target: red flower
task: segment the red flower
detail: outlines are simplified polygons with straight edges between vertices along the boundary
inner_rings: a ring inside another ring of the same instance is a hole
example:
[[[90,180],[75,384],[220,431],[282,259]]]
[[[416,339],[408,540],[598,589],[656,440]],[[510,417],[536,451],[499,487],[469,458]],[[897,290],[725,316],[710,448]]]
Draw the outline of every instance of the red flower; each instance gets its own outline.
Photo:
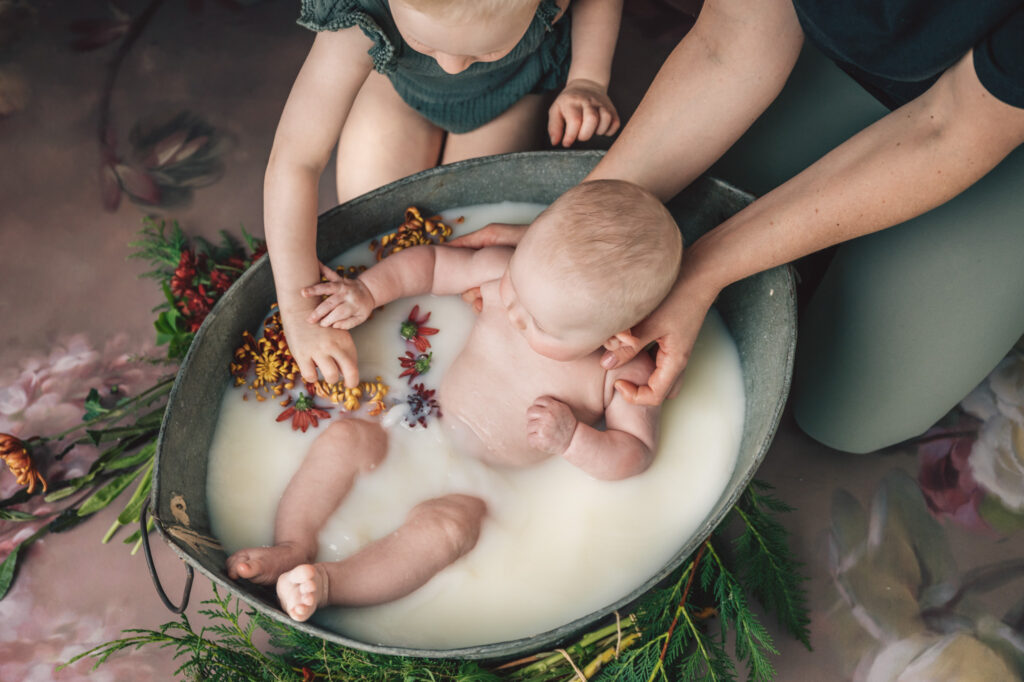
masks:
[[[316,407],[314,399],[301,392],[294,404],[288,407],[277,417],[276,421],[281,422],[291,418],[292,429],[306,432],[309,426],[318,427],[320,419],[330,419],[329,408],[322,408]]]
[[[237,275],[230,274],[218,268],[213,268],[210,273],[210,281],[212,286],[217,292],[222,293],[227,291],[237,277]]]
[[[407,319],[401,323],[400,334],[405,340],[411,342],[420,353],[424,353],[430,346],[430,342],[424,337],[437,334],[439,330],[435,328],[422,326],[429,320],[431,313],[427,312],[425,316],[421,319],[416,319],[419,311],[419,306],[415,305]]]
[[[406,424],[413,426],[417,424],[426,428],[427,424],[426,419],[431,416],[442,417],[439,403],[434,397],[436,390],[427,390],[422,383],[413,386],[414,392],[406,401],[409,407],[409,412],[405,420]]]
[[[178,265],[173,274],[170,281],[170,288],[175,297],[181,299],[185,297],[187,292],[194,287],[194,281],[197,275],[197,260],[194,252],[190,249],[182,249]]]
[[[412,351],[406,351],[405,357],[398,358],[404,370],[399,376],[399,378],[408,376],[410,385],[414,378],[426,373],[430,368],[432,353],[415,355]]]

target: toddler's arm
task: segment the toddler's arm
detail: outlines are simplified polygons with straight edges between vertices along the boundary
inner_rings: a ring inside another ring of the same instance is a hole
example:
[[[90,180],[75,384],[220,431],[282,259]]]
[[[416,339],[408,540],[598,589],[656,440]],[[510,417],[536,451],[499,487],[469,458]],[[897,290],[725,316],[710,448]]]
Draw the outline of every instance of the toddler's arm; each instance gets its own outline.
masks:
[[[577,140],[586,141],[594,135],[612,135],[619,129],[619,118],[615,108],[607,94],[612,61],[620,24],[623,0],[575,0],[572,10],[572,60],[566,86],[549,109],[548,131],[552,145],[570,146]]]
[[[339,140],[341,130],[356,95],[373,66],[367,53],[371,43],[358,27],[319,33],[296,79],[281,116],[267,168],[264,189],[265,231],[282,319],[289,346],[304,379],[315,380],[318,366],[327,382],[335,383],[342,373],[348,386],[359,382],[354,349],[347,334],[307,323],[306,318],[316,302],[300,295],[301,288],[319,281],[319,266],[315,250],[319,178]]]
[[[566,404],[548,396],[541,397],[527,411],[528,442],[534,447],[554,455],[560,455],[592,476],[602,480],[619,480],[640,474],[648,468],[653,460],[657,438],[660,406],[643,406],[630,403],[612,388],[615,380],[622,378],[632,381],[646,381],[654,367],[654,360],[642,353],[620,369],[609,372],[606,381],[606,395],[611,391],[611,398],[605,410],[606,429],[601,431],[578,421]]]
[[[417,246],[395,253],[362,273],[355,281],[341,278],[326,268],[324,273],[331,281],[304,288],[301,295],[311,298],[327,296],[309,315],[308,321],[325,327],[332,326],[341,329],[350,329],[365,320],[373,309],[400,298],[427,293],[442,295],[459,294],[483,283],[501,277],[513,251],[507,247],[495,247],[473,250],[442,246]]]

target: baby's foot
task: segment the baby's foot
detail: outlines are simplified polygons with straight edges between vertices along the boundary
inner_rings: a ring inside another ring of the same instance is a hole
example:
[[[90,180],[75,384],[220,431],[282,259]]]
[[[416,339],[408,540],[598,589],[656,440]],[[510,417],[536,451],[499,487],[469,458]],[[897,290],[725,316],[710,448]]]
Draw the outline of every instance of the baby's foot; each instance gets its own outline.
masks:
[[[300,565],[280,576],[277,582],[277,593],[283,610],[293,619],[300,622],[305,621],[312,616],[315,610],[327,602],[328,588],[328,575],[323,565],[318,563],[313,565],[307,564]]]
[[[285,572],[311,559],[309,552],[290,543],[282,543],[269,547],[260,547],[243,549],[231,555],[226,562],[228,576],[233,579],[243,578],[259,584],[271,585]]]

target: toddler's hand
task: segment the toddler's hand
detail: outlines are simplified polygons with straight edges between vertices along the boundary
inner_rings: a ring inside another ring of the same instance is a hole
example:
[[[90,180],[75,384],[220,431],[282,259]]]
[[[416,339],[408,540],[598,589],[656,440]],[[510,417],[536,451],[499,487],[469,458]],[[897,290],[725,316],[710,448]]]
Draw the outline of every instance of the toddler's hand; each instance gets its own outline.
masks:
[[[577,425],[577,420],[568,405],[549,396],[541,396],[527,410],[527,439],[530,446],[542,452],[552,455],[561,455],[568,449]]]
[[[569,147],[578,140],[582,141],[589,140],[595,133],[599,135],[612,135],[618,130],[620,122],[615,108],[607,94],[606,89],[595,82],[585,79],[575,79],[568,82],[550,108],[548,130],[552,146],[561,143],[563,147]]]
[[[287,314],[282,311],[282,321],[289,348],[298,366],[304,381],[310,382],[317,381],[317,367],[326,381],[332,384],[344,378],[346,386],[356,386],[359,382],[356,348],[349,332],[317,326],[304,320],[302,314]]]
[[[367,319],[375,306],[374,297],[360,280],[344,278],[325,266],[321,266],[321,272],[330,281],[303,288],[300,293],[305,297],[328,296],[308,315],[307,322],[325,327],[347,330],[359,325]]]

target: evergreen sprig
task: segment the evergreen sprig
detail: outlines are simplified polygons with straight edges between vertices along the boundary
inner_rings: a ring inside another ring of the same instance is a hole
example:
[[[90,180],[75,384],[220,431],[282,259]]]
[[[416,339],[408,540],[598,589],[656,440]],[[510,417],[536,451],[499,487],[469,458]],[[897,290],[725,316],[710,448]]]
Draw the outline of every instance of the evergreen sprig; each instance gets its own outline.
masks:
[[[736,681],[739,666],[745,667],[749,681],[766,682],[775,676],[770,658],[778,653],[767,630],[750,607],[750,595],[763,603],[801,642],[809,643],[804,580],[788,546],[788,533],[772,515],[790,508],[769,493],[768,484],[753,483],[726,519],[741,526],[740,536],[731,541],[726,537],[727,522],[660,586],[648,592],[629,615],[586,634],[561,650],[541,652],[507,664],[484,666],[475,662],[391,657],[341,647],[267,617],[252,609],[243,611],[240,602],[217,592],[200,612],[214,623],[196,634],[186,617],[155,630],[125,630],[130,636],[101,645],[76,657],[67,664],[94,657],[97,667],[115,653],[151,644],[175,648],[175,658],[187,657],[178,672],[194,679],[209,677],[219,680],[315,680],[470,682],[513,680],[568,682],[579,680],[578,668],[586,678],[608,682],[675,682],[679,680]],[[273,653],[264,653],[253,641],[257,629],[266,632]],[[732,652],[726,647],[730,634],[734,640]]]

